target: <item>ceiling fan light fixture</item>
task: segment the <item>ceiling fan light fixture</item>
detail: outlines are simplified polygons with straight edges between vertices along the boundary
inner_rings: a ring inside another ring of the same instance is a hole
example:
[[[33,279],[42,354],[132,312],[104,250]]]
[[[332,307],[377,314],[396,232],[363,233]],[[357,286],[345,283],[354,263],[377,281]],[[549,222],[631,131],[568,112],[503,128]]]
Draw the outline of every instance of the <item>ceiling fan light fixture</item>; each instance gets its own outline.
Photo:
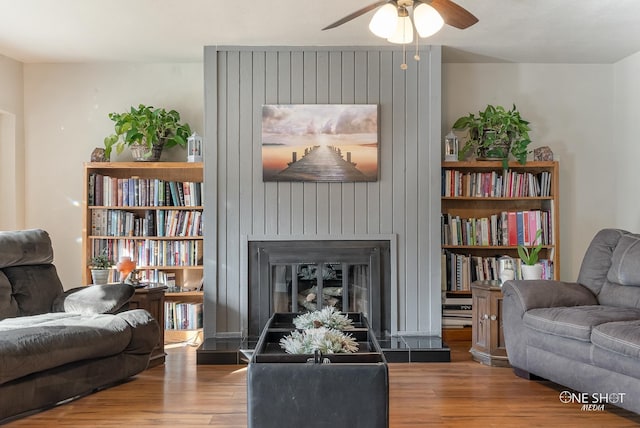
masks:
[[[440,14],[431,6],[421,2],[413,11],[413,17],[417,32],[423,38],[431,36],[439,31],[444,26],[444,21]]]
[[[392,36],[396,30],[398,23],[398,11],[395,5],[391,3],[387,3],[376,11],[369,24],[370,31],[377,36],[383,38],[388,38]]]
[[[388,42],[399,44],[410,44],[413,40],[413,34],[414,32],[413,25],[409,16],[399,17],[395,31],[391,37],[387,38]]]

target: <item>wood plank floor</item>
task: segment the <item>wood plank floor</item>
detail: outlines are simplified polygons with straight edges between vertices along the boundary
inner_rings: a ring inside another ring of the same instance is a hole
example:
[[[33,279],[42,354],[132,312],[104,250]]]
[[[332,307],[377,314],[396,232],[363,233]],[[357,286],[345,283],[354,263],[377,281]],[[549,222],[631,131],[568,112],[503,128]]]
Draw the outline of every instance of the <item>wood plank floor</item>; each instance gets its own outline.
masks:
[[[511,369],[488,367],[472,361],[468,352],[468,342],[452,342],[452,363],[390,364],[390,427],[587,427],[636,427],[640,425],[640,416],[611,406],[604,411],[593,412],[581,411],[579,404],[562,404],[559,400],[559,393],[563,388],[549,382],[528,381],[515,377]],[[194,348],[169,349],[166,364],[146,371],[133,380],[10,423],[6,427],[133,427],[174,426],[191,427],[204,426],[229,428],[246,426],[246,366],[196,366]]]

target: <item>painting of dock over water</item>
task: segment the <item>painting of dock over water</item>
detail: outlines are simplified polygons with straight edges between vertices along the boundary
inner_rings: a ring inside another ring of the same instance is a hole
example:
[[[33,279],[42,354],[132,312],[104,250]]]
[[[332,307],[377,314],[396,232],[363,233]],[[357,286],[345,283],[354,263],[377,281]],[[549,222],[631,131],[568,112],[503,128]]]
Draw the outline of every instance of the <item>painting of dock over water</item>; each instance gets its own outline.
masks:
[[[309,105],[264,105],[262,111],[262,151],[263,181],[306,182],[372,182],[378,180],[379,133],[378,126],[378,104],[319,105]]]

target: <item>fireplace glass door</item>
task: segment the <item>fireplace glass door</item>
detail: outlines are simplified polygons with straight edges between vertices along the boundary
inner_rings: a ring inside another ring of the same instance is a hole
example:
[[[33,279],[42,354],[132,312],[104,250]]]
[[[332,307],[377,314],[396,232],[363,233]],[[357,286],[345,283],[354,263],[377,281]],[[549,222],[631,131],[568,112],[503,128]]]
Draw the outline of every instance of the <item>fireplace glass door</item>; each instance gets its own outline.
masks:
[[[249,246],[250,255],[249,260],[249,336],[258,336],[269,318],[275,313],[304,313],[330,306],[344,312],[358,312],[366,316],[372,328],[377,333],[388,331],[389,321],[389,243],[382,241],[250,241]]]
[[[326,307],[333,307],[344,312],[361,312],[368,317],[369,312],[370,279],[368,263],[358,263],[354,264],[334,262],[319,263],[309,262],[287,264],[271,264],[272,312],[287,312],[302,313],[312,311]]]

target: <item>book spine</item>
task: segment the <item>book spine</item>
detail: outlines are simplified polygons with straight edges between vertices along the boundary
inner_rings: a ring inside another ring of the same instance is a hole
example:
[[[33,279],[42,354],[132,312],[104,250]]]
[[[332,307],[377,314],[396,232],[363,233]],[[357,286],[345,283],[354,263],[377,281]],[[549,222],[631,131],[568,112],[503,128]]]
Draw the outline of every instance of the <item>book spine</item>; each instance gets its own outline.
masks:
[[[517,245],[524,245],[524,223],[523,212],[519,210],[516,214]]]
[[[178,206],[185,206],[184,191],[183,183],[181,182],[176,182],[176,187],[178,195]]]
[[[99,174],[96,174],[95,183],[95,192],[94,201],[96,206],[102,206],[104,205],[103,192],[103,185],[104,183],[103,176]]]
[[[88,193],[87,198],[88,206],[92,206],[95,205],[95,182],[96,174],[92,173],[90,173],[88,179],[89,177],[88,188]]]

